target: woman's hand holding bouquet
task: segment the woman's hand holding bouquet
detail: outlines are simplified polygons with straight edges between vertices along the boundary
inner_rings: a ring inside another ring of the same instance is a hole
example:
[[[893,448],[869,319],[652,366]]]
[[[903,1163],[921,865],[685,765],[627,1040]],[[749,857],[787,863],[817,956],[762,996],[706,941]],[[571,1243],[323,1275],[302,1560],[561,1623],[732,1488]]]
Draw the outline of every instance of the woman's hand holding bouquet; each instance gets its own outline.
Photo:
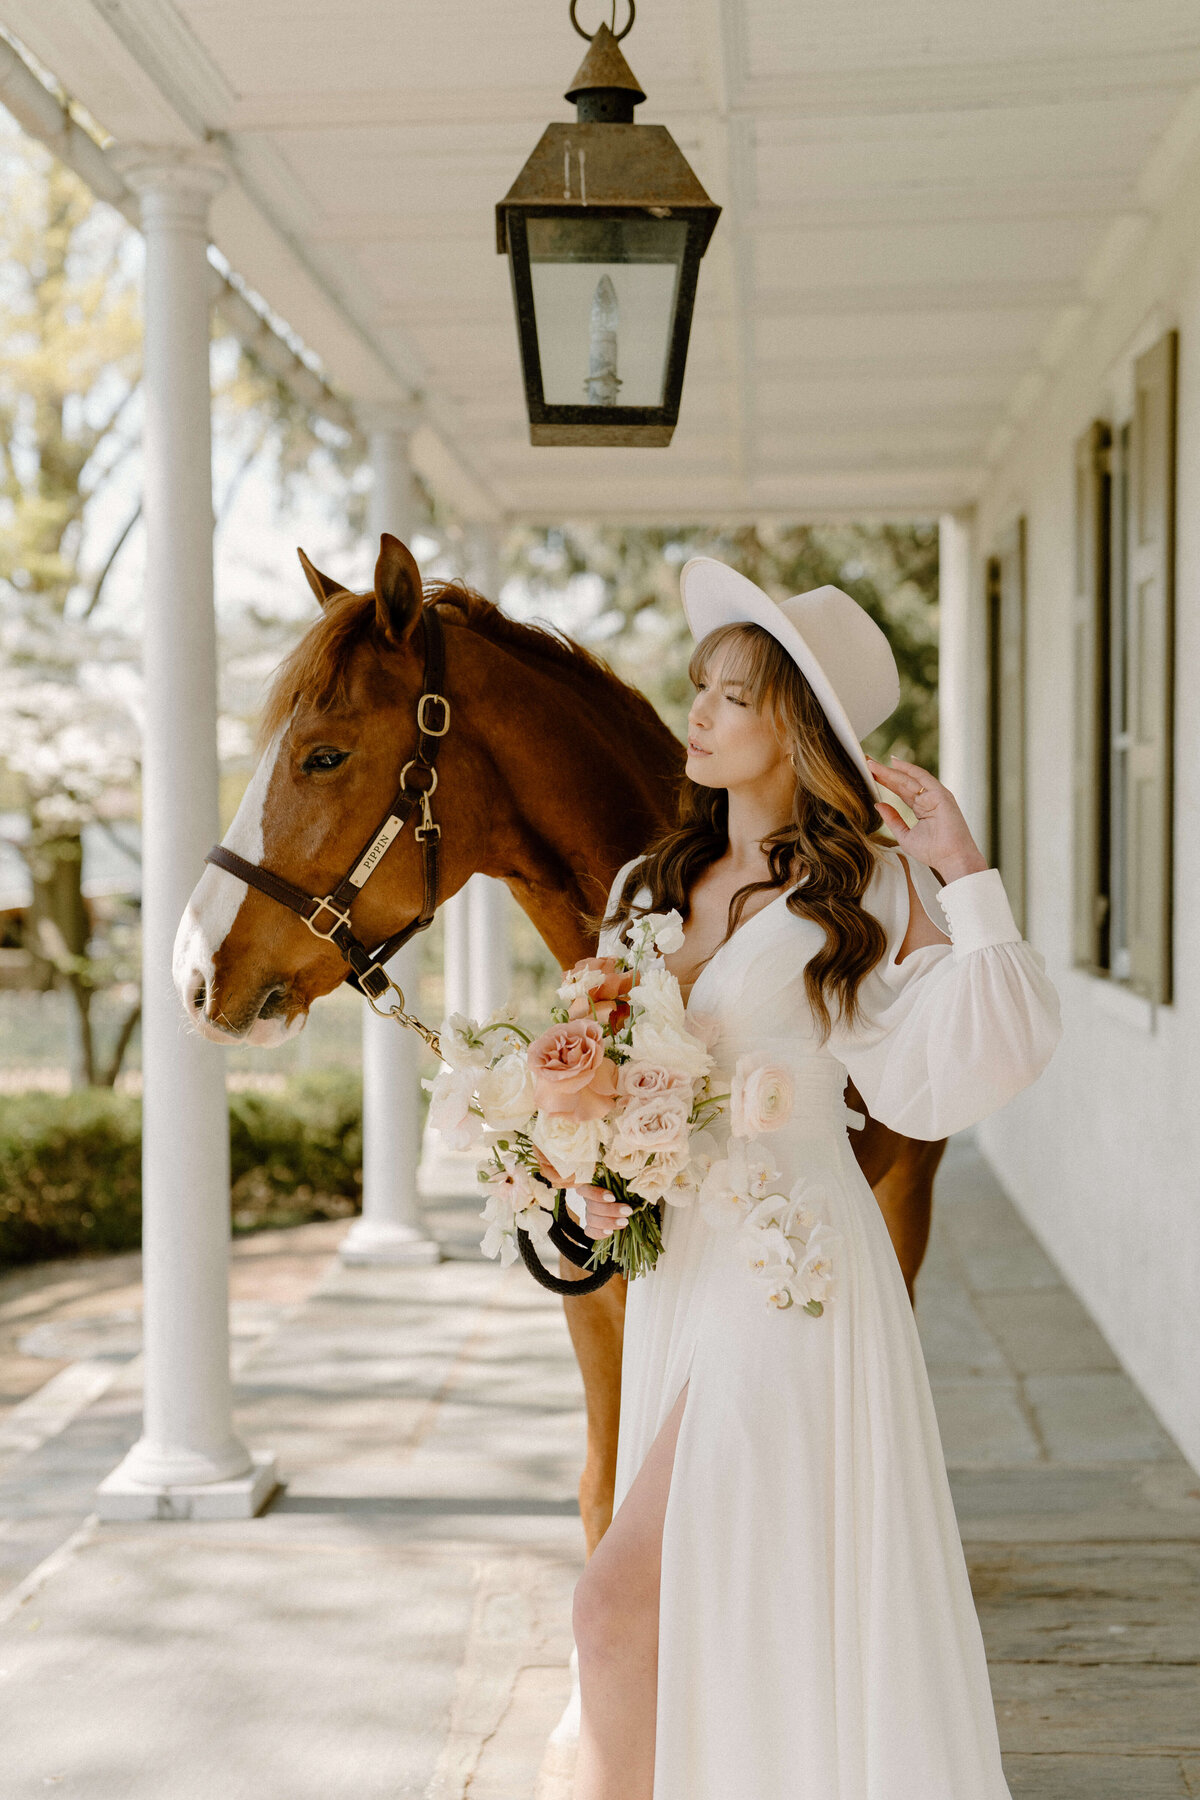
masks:
[[[680,915],[647,914],[626,928],[627,955],[587,958],[565,972],[547,1028],[533,1037],[506,1014],[481,1025],[455,1014],[442,1029],[443,1054],[449,1065],[431,1083],[430,1120],[453,1148],[486,1150],[478,1175],[486,1188],[484,1252],[507,1264],[517,1257],[517,1229],[542,1235],[572,1189],[589,1195],[589,1231],[598,1238],[590,1266],[612,1261],[631,1278],[652,1269],[662,1248],[660,1203],[685,1204],[695,1199],[713,1156],[705,1130],[726,1098],[709,1092],[710,1057],[704,1040],[690,1027],[677,981],[661,960],[684,942]]]

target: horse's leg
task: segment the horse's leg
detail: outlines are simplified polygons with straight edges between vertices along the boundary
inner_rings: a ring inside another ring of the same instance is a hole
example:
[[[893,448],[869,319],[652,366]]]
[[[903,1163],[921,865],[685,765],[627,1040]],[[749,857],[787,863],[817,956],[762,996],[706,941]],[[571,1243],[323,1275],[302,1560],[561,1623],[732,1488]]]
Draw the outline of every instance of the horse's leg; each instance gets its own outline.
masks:
[[[651,1800],[654,1777],[662,1536],[677,1439],[688,1395],[685,1385],[649,1450],[610,1529],[575,1588],[574,1625],[579,1654],[582,1711],[579,1749],[573,1792],[576,1800]]]
[[[579,1487],[579,1501],[588,1555],[592,1554],[612,1519],[619,1417],[623,1328],[627,1285],[624,1276],[617,1275],[601,1288],[588,1295],[564,1298],[565,1316],[584,1384],[587,1416],[587,1456]],[[583,1279],[583,1272],[564,1261],[561,1266],[564,1276]]]
[[[897,1155],[885,1174],[875,1184],[873,1190],[892,1240],[911,1301],[915,1304],[915,1281],[926,1251],[931,1225],[934,1177],[946,1147],[946,1140],[932,1141],[901,1139]]]
[[[906,1138],[870,1116],[852,1083],[845,1094],[849,1107],[866,1115],[866,1126],[849,1134],[856,1159],[879,1204],[911,1299],[915,1303],[915,1281],[927,1247],[931,1221],[934,1177],[945,1149],[945,1139],[933,1142]]]

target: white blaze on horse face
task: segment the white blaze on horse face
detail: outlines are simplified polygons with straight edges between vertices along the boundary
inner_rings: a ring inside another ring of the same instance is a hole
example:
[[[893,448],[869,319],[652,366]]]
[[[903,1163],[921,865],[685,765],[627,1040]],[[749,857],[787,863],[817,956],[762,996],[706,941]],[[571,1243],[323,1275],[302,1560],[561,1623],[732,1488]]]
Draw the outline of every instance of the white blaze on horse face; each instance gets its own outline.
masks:
[[[210,864],[206,865],[184,911],[176,937],[173,958],[173,978],[186,1013],[201,1034],[213,1041],[227,1043],[230,1036],[206,1020],[194,1002],[199,988],[210,989],[215,975],[215,959],[249,890],[242,880]],[[260,864],[264,854],[263,821],[265,805],[280,748],[286,731],[284,726],[267,746],[222,843],[249,862]],[[244,1041],[266,1047],[277,1045],[304,1027],[305,1015],[301,1014],[288,1025],[281,1017],[255,1021]]]

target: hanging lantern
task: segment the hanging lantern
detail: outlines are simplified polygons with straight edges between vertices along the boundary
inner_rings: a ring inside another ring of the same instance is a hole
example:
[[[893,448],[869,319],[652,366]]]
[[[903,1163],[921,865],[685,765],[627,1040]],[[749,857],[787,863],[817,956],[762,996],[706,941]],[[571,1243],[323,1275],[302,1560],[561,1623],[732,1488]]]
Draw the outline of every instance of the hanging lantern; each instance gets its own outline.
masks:
[[[576,104],[577,121],[549,125],[509,192],[497,206],[497,249],[509,259],[532,445],[667,446],[677,423],[699,266],[719,215],[665,126],[633,124],[634,107],[646,99],[618,45],[635,20],[631,0],[629,22],[618,36],[601,24],[565,98]],[[586,38],[575,17],[577,0],[571,0],[571,24]]]

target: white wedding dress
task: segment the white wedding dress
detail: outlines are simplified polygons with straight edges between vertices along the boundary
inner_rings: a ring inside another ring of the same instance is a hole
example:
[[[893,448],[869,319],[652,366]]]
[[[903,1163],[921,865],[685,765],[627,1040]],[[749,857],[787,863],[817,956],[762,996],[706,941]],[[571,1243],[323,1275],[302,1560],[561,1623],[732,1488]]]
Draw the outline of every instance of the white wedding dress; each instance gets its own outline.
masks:
[[[665,1208],[665,1252],[655,1272],[629,1284],[616,1493],[619,1505],[686,1382],[688,1389],[664,1520],[654,1800],[1007,1800],[983,1645],[970,1591],[917,1329],[882,1215],[851,1151],[843,1086],[849,1073],[874,1116],[908,1136],[937,1140],[991,1113],[1036,1078],[1059,1039],[1058,1002],[1039,955],[1020,939],[997,871],[975,873],[941,888],[927,868],[909,860],[923,908],[952,939],[896,959],[909,921],[909,895],[899,852],[882,850],[863,901],[887,931],[887,956],[860,986],[861,1025],[818,1048],[802,971],[824,934],[776,898],[748,919],[699,973],[688,1002],[689,1017],[709,1021],[717,1069],[728,1077],[739,1055],[763,1053],[792,1071],[796,1097],[790,1122],[759,1141],[789,1183],[806,1174],[820,1184],[822,1218],[837,1233],[833,1289],[821,1318],[768,1305],[764,1280],[747,1267],[733,1228],[712,1227],[698,1207]]]

